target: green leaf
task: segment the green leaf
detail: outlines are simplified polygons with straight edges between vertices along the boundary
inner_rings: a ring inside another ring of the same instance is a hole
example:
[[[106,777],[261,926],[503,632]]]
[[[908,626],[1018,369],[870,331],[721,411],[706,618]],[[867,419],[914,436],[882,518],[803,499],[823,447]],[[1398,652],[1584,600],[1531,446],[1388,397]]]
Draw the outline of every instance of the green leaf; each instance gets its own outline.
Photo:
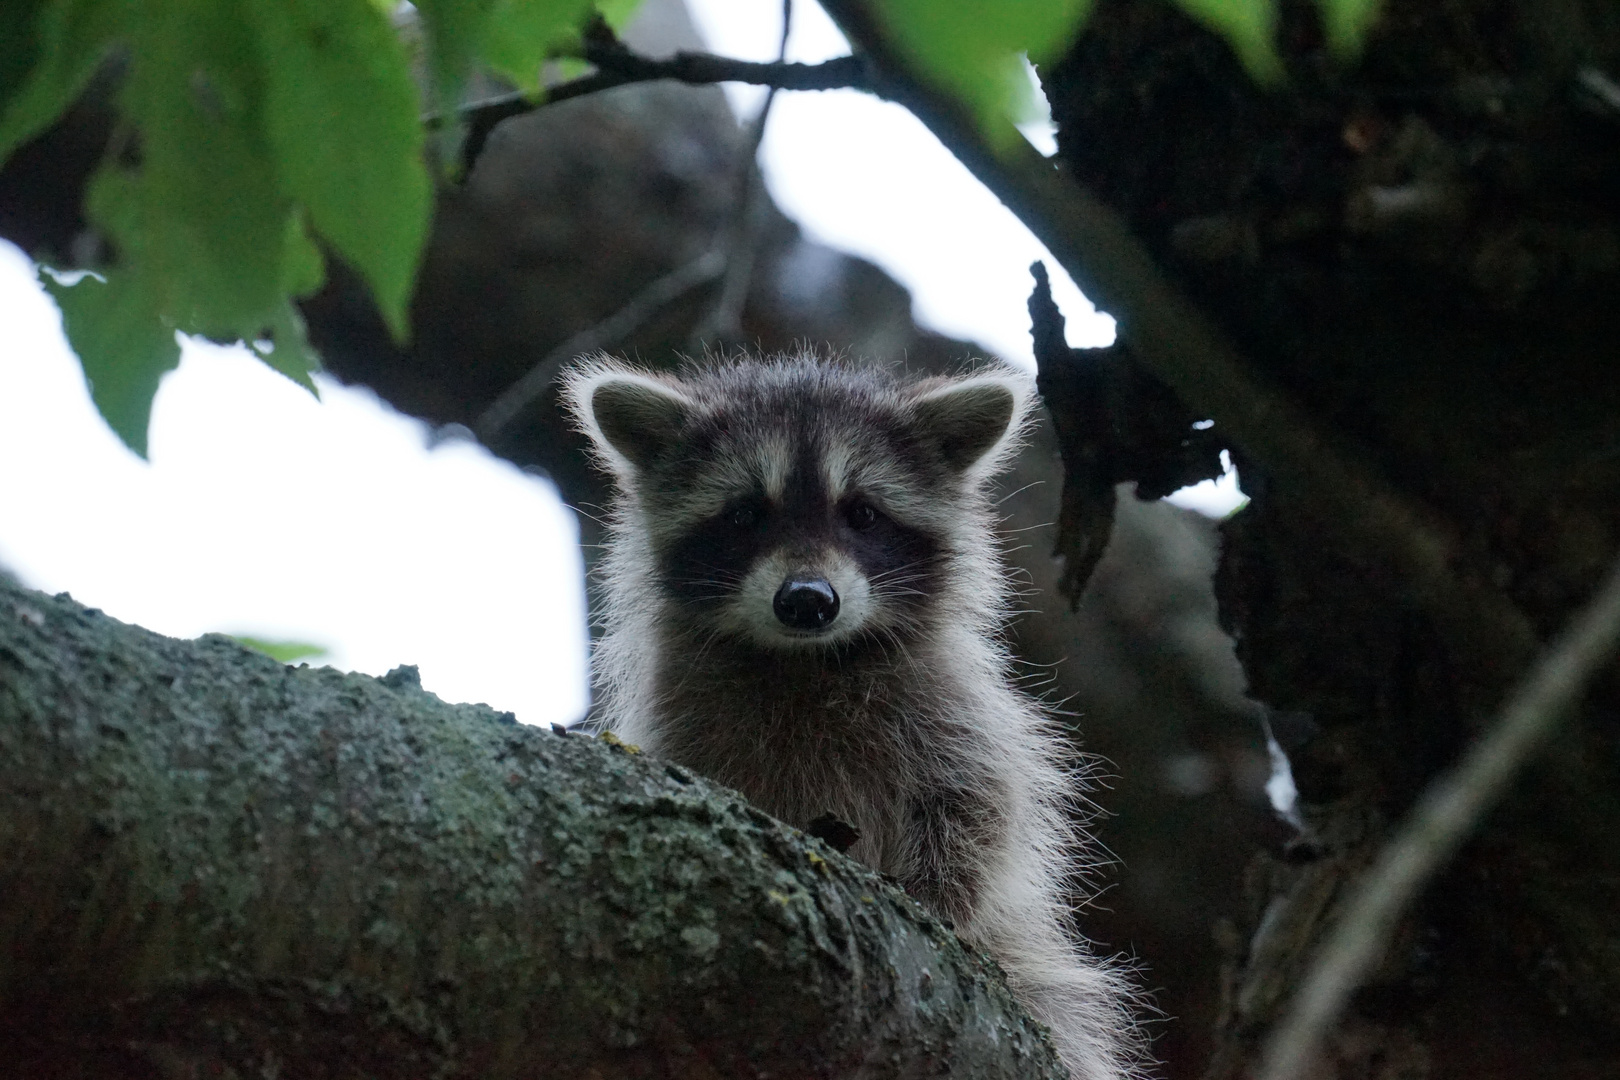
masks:
[[[388,20],[367,0],[258,0],[246,4],[258,31],[266,72],[265,125],[285,191],[303,205],[313,226],[367,282],[394,337],[402,342],[409,336],[408,307],[429,222],[432,192],[422,156],[423,136],[418,119],[418,99],[400,47]]]
[[[1285,71],[1275,46],[1278,17],[1276,0],[1175,0],[1176,4],[1196,20],[1226,39],[1251,77],[1260,85],[1275,85],[1284,79]]]
[[[426,33],[438,108],[444,109],[457,103],[460,88],[484,38],[491,10],[498,5],[498,0],[420,0],[416,6]]]
[[[318,247],[308,236],[304,214],[299,209],[287,216],[285,226],[283,264],[283,286],[288,296],[305,297],[317,292],[325,281],[324,259]]]
[[[0,36],[0,115],[4,114],[6,105],[21,88],[29,82],[40,59],[41,46],[39,21],[47,0],[11,0],[6,15],[9,25],[8,32]]]
[[[991,138],[1011,142],[1019,137],[1007,119],[1026,119],[1035,112],[1033,93],[1023,72],[1021,53],[1038,63],[1062,54],[1089,16],[1093,0],[875,0],[874,9],[897,44],[922,77],[952,92],[972,110],[982,129]]]
[[[0,93],[4,94],[0,118],[0,164],[19,146],[46,130],[79,95],[117,34],[133,19],[132,4],[119,0],[28,0],[17,10],[8,9],[1,18],[6,23],[6,33],[0,36]]]
[[[642,0],[597,0],[595,7],[597,11],[615,32],[621,32],[641,6]]]
[[[226,635],[246,647],[262,653],[283,664],[289,664],[297,661],[320,658],[329,655],[328,647],[310,643],[295,641],[268,640],[246,635]]]
[[[78,355],[94,402],[103,417],[129,448],[145,459],[151,404],[163,376],[178,366],[180,353],[174,330],[160,319],[155,298],[145,288],[146,282],[136,276],[114,273],[105,282],[87,274],[69,286],[48,270],[41,270],[40,280],[60,308],[67,337]]]
[[[313,373],[321,370],[319,358],[308,342],[305,324],[296,308],[289,302],[284,302],[267,327],[271,335],[268,347],[260,340],[247,341],[249,349],[265,364],[307,390],[319,400],[319,391],[312,378]]]
[[[1377,19],[1381,9],[1381,0],[1317,0],[1330,50],[1342,62],[1349,62],[1358,58],[1362,52],[1367,31]]]
[[[172,327],[221,339],[257,335],[283,298],[286,221],[291,207],[277,186],[275,161],[261,131],[263,89],[254,36],[242,21],[236,4],[214,0],[163,0],[149,5],[130,39],[132,63],[118,102],[139,133],[137,165],[106,163],[86,192],[89,215],[112,235],[120,269],[141,278]]]
[[[541,64],[560,48],[578,40],[579,31],[594,6],[590,0],[494,0],[483,42],[484,59],[493,70],[523,90],[533,92],[538,89]]]

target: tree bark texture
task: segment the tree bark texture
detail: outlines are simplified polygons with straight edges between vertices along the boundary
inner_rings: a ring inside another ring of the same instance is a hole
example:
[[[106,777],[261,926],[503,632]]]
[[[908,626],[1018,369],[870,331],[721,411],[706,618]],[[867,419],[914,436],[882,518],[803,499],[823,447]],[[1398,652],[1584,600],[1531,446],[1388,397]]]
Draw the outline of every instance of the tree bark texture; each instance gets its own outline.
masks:
[[[1444,521],[1452,573],[1505,591],[1545,641],[1592,591],[1620,540],[1620,110],[1600,92],[1620,71],[1620,9],[1611,3],[1390,0],[1359,65],[1342,71],[1329,62],[1312,4],[1282,4],[1287,86],[1257,89],[1219,40],[1157,0],[1104,0],[1068,59],[1045,74],[1066,168],[1120,211],[1181,285],[1236,342],[1258,375],[1284,391],[1335,443]],[[1285,851],[1250,864],[1246,913],[1224,933],[1229,955],[1212,1077],[1242,1077],[1345,888],[1423,786],[1479,729],[1529,659],[1485,665],[1480,656],[1513,652],[1483,627],[1442,626],[1418,602],[1423,586],[1325,526],[1310,493],[1285,484],[1240,445],[1236,452],[1253,504],[1227,526],[1217,591],[1256,698],[1311,720],[1290,749],[1311,829]],[[1611,668],[1580,714],[1404,926],[1374,983],[1362,991],[1320,1069],[1322,1077],[1613,1077],[1620,1035],[1620,809],[1615,802],[1620,684]]]
[[[951,931],[865,868],[751,808],[734,794],[616,743],[521,726],[482,705],[448,705],[422,691],[407,667],[381,679],[279,664],[216,635],[190,642],[164,638],[75,605],[0,582],[0,955],[0,1076],[25,1078],[234,1076],[361,1077],[1059,1077],[1046,1035],[1017,1008],[990,963],[965,951]]]

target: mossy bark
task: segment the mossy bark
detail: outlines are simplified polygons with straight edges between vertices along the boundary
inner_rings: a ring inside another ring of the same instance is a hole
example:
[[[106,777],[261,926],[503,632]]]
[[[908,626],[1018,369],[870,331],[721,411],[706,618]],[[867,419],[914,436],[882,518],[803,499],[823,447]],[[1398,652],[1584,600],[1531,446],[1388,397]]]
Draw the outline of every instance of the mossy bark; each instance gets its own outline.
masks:
[[[296,1076],[301,1077],[1059,1077],[1047,1038],[1012,1001],[998,974],[913,902],[858,864],[747,806],[735,794],[615,743],[521,726],[484,706],[448,705],[420,689],[410,668],[382,679],[279,664],[221,637],[169,640],[76,605],[0,582],[0,956],[0,1077]]]

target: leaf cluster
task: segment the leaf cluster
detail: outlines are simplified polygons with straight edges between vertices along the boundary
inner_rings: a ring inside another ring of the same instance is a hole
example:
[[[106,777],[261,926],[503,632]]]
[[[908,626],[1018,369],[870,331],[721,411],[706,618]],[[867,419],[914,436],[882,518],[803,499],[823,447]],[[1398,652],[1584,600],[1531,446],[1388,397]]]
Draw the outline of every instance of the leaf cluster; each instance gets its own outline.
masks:
[[[872,7],[891,37],[922,76],[944,88],[970,108],[991,137],[1015,138],[1004,119],[1024,120],[1036,114],[1037,105],[1022,66],[1024,58],[1037,65],[1060,58],[1083,30],[1096,0],[873,0]],[[1186,13],[1225,39],[1256,82],[1274,84],[1283,80],[1284,68],[1275,46],[1278,22],[1278,0],[1169,0]],[[1346,63],[1359,55],[1366,32],[1378,14],[1379,0],[1316,0],[1330,51]]]
[[[116,77],[117,130],[85,194],[87,216],[113,253],[109,263],[89,275],[42,271],[101,413],[128,446],[144,456],[150,405],[162,376],[179,364],[177,332],[248,343],[267,364],[310,389],[317,365],[294,301],[321,287],[329,254],[344,260],[365,280],[391,332],[402,341],[408,333],[408,307],[431,213],[432,194],[411,45],[394,27],[387,4],[366,0],[24,0],[7,11],[8,32],[0,38],[0,162],[59,119],[100,71]],[[436,92],[451,95],[477,59],[520,85],[536,86],[540,64],[592,12],[591,0],[425,0],[419,5]]]
[[[101,413],[128,446],[144,456],[151,403],[162,377],[179,363],[177,332],[248,344],[264,362],[313,391],[317,365],[295,302],[323,284],[326,257],[338,256],[364,279],[394,337],[406,340],[414,281],[431,220],[432,186],[422,115],[452,111],[467,72],[479,67],[533,94],[547,59],[579,55],[581,28],[595,15],[622,24],[640,0],[417,0],[418,33],[400,33],[387,0],[12,0],[0,44],[0,162],[56,122],[100,71],[117,78],[118,127],[86,194],[86,214],[113,255],[88,276],[41,269]],[[1059,57],[1083,28],[1094,0],[871,0],[871,11],[918,73],[964,103],[991,136],[1016,138],[1006,118],[1022,119],[1036,108],[1022,59],[1039,63]],[[1226,38],[1257,80],[1277,80],[1283,71],[1274,46],[1277,0],[1171,0]],[[1318,0],[1331,46],[1343,57],[1355,54],[1379,0]]]

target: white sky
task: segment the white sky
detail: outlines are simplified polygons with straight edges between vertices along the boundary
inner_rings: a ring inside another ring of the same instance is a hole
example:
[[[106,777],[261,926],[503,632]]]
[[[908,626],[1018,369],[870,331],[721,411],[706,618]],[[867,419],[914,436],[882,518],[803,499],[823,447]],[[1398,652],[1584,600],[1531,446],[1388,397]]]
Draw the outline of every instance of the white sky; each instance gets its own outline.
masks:
[[[451,701],[484,701],[534,724],[577,720],[586,703],[583,574],[573,524],[550,486],[464,442],[427,449],[427,428],[362,393],[324,381],[319,402],[239,349],[186,342],[181,368],[163,381],[152,416],[149,464],[126,450],[95,413],[51,302],[17,249],[0,242],[0,563],[35,588],[65,592],[118,618],[181,638],[216,631],[323,644],[334,666],[379,674],[403,662],[420,665],[424,687]],[[822,242],[872,259],[912,290],[919,322],[984,345],[1013,362],[1030,364],[1027,264],[1045,257],[1075,346],[1111,342],[1112,320],[1096,313],[1035,239],[904,110],[851,91],[778,95],[763,148],[766,181],[782,209]],[[780,29],[780,6],[759,0],[688,0],[715,52],[773,60]],[[820,8],[799,0],[789,58],[815,62],[847,50]],[[1238,499],[1231,476],[1224,484],[1190,489],[1177,500],[1219,514]],[[727,87],[737,107],[750,113],[761,98],[754,88]]]
[[[373,395],[322,381],[323,402],[271,371],[244,349],[186,342],[181,368],[161,385],[151,421],[150,465],[126,450],[95,413],[76,361],[61,336],[59,316],[17,248],[0,243],[0,562],[37,589],[66,592],[117,617],[180,638],[216,631],[324,644],[333,651],[325,662],[378,675],[403,662],[420,665],[424,686],[453,701],[485,701],[535,723],[576,719],[585,708],[582,570],[573,520],[549,486],[463,441],[425,450],[426,426],[382,406]]]
[[[1033,367],[1026,302],[1033,282],[1026,268],[1044,258],[1051,273],[1054,297],[1068,318],[1068,339],[1075,346],[1107,345],[1114,339],[1113,319],[1097,313],[1038,240],[904,108],[853,90],[777,94],[761,151],[767,183],[776,202],[816,240],[875,262],[912,289],[917,321],[944,333],[978,342],[1004,358]],[[713,51],[750,60],[776,60],[781,31],[781,4],[763,0],[687,0],[688,8]],[[811,64],[848,53],[848,44],[818,4],[796,2],[787,59]],[[765,97],[765,88],[732,84],[725,87],[734,108],[751,117]]]

